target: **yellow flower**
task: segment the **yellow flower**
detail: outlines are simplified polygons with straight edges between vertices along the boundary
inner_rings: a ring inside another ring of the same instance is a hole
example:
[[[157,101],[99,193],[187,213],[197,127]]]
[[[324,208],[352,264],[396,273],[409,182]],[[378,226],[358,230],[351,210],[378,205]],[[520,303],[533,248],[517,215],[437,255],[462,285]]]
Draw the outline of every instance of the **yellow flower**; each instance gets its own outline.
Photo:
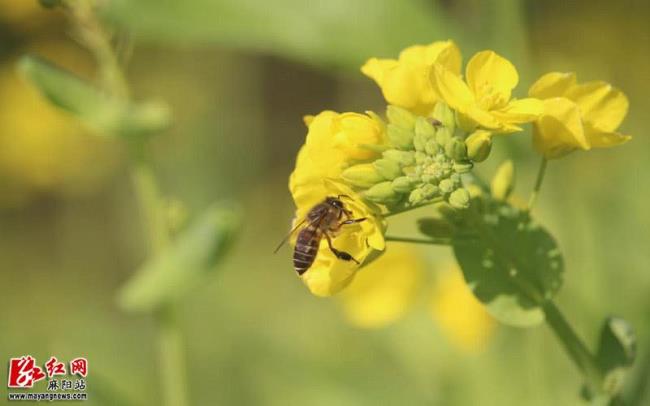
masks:
[[[400,318],[408,311],[417,295],[421,282],[423,270],[423,263],[419,259],[417,250],[405,245],[397,245],[387,250],[382,256],[367,266],[361,269],[353,282],[341,295],[341,301],[344,313],[350,322],[358,327],[369,328],[384,327]]]
[[[382,144],[385,140],[383,125],[375,116],[352,113],[339,114],[331,111],[325,111],[313,117],[306,117],[309,129],[306,140],[297,157],[296,167],[290,177],[289,187],[297,208],[296,215],[297,222],[302,220],[311,208],[329,196],[348,195],[343,199],[346,208],[352,211],[354,218],[367,218],[367,220],[355,225],[344,226],[334,241],[334,246],[339,250],[347,252],[362,263],[372,251],[385,249],[383,236],[384,224],[378,207],[362,201],[358,195],[339,180],[342,170],[350,162],[374,157],[377,153],[363,146]],[[329,296],[343,289],[353,279],[359,265],[352,261],[344,261],[335,257],[328,247],[327,241],[323,238],[315,261],[308,271],[303,274],[302,278],[312,293],[319,296]]]
[[[626,142],[632,137],[616,132],[628,110],[628,100],[624,93],[604,81],[595,81],[577,85],[575,73],[552,72],[543,76],[530,87],[529,95],[544,100],[544,113],[534,125],[533,140],[536,150],[548,159],[559,158],[577,149],[588,150],[592,148],[602,148],[615,146]]]
[[[301,221],[312,207],[321,202],[328,196],[334,196],[345,195],[350,197],[342,199],[346,208],[351,211],[353,218],[366,218],[364,222],[344,226],[333,240],[333,244],[336,249],[346,252],[361,263],[375,250],[381,251],[385,248],[384,233],[385,226],[378,207],[364,203],[358,195],[343,183],[334,180],[321,178],[316,180],[307,190],[300,187],[290,189],[297,207],[296,216],[296,221]],[[319,296],[330,296],[345,288],[352,280],[360,266],[353,261],[345,261],[337,258],[329,248],[327,241],[324,237],[320,243],[319,249],[315,260],[311,267],[302,275],[302,280],[313,294]],[[302,169],[296,166],[296,172]]]
[[[456,75],[460,74],[462,56],[459,49],[453,41],[439,41],[428,45],[417,45],[406,48],[400,54],[398,60],[373,58],[368,60],[360,70],[366,75],[371,78],[379,85],[386,100],[389,104],[399,106],[421,115],[429,115],[438,99],[428,78],[431,66],[438,64],[445,67],[448,71]]]
[[[431,307],[432,315],[441,327],[443,333],[448,337],[449,341],[465,352],[477,352],[483,349],[495,327],[495,321],[487,312],[474,296],[465,282],[460,271],[453,267],[441,273],[435,287]]]
[[[440,64],[433,65],[430,77],[434,90],[451,108],[457,111],[462,126],[467,130],[473,130],[477,125],[496,132],[507,133],[522,131],[518,124],[534,121],[542,114],[543,104],[540,100],[529,98],[516,100],[511,98],[511,93],[518,83],[519,78],[516,69],[509,61],[492,51],[483,51],[474,55],[466,66],[466,83],[453,71]]]
[[[366,267],[362,268],[352,283],[340,296],[343,313],[351,324],[364,328],[377,328],[384,327],[404,316],[414,303],[422,289],[423,272],[425,265],[415,248],[403,245],[390,246],[384,254]],[[431,301],[431,316],[451,344],[466,353],[475,353],[484,349],[494,331],[496,323],[470,291],[457,267],[448,265],[438,274]]]

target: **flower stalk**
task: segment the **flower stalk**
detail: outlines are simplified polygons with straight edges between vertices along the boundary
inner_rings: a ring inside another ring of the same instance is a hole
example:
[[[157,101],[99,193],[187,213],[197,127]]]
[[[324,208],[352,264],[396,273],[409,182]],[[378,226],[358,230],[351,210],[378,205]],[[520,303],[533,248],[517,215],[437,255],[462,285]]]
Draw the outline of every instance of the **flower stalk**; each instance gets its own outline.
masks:
[[[102,90],[115,99],[127,103],[130,96],[130,89],[117,56],[111,44],[111,37],[98,18],[96,12],[97,5],[91,1],[66,1],[62,3],[74,25],[76,39],[92,53],[97,63]],[[165,217],[163,201],[149,155],[147,138],[128,139],[128,147],[131,159],[131,177],[148,242],[150,257],[156,257],[164,251],[170,242],[170,231]],[[177,310],[175,304],[166,304],[155,315],[158,328],[158,353],[160,366],[163,403],[170,406],[184,406],[189,405],[185,373],[185,360],[183,338],[176,314]]]
[[[595,357],[589,350],[582,340],[578,336],[556,305],[551,301],[547,301],[543,307],[547,323],[563,346],[570,358],[583,375],[589,387],[597,393],[602,392],[603,375],[596,361]]]
[[[527,207],[527,211],[530,212],[536,203],[544,178],[548,162],[548,160],[544,157],[542,157],[541,160],[536,179],[534,187],[529,199]]]

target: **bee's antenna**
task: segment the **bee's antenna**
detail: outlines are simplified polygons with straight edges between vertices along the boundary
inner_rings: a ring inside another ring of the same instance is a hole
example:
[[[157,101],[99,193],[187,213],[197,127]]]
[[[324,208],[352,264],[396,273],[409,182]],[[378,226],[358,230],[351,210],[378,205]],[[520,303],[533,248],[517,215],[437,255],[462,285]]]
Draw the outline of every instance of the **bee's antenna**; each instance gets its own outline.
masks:
[[[343,197],[353,200],[349,195],[343,194],[341,194],[337,196],[337,199],[341,199],[339,198]]]

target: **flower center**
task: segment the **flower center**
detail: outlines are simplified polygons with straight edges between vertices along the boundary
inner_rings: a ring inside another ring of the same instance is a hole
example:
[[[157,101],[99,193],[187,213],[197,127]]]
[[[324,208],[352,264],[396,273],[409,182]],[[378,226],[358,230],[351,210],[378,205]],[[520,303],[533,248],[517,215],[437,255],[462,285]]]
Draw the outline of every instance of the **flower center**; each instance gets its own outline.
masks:
[[[478,87],[477,92],[477,103],[480,108],[487,111],[492,110],[498,109],[507,105],[508,101],[508,97],[501,92],[498,91],[495,87],[488,83],[483,83]]]

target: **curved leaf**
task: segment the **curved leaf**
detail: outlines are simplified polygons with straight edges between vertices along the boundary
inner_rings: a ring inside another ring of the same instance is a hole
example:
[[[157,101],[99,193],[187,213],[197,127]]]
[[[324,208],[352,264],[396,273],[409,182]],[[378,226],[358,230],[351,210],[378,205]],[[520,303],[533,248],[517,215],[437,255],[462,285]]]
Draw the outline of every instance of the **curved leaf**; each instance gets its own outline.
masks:
[[[505,203],[491,200],[486,200],[468,211],[467,226],[478,234],[478,241],[469,244],[463,239],[454,243],[454,250],[457,260],[463,271],[466,280],[479,300],[486,305],[489,312],[496,318],[505,324],[524,327],[539,324],[544,320],[544,313],[541,306],[545,300],[552,298],[561,286],[564,267],[561,254],[552,236],[544,229],[532,221],[527,214]],[[476,207],[481,207],[480,212]]]
[[[189,290],[202,282],[209,271],[214,269],[219,260],[223,258],[239,228],[240,216],[231,209],[212,207],[205,212],[179,236],[163,253],[144,264],[119,292],[118,301],[120,307],[127,311],[138,312],[152,311],[167,303],[181,299]]]
[[[37,88],[50,103],[73,115],[100,135],[115,136],[133,136],[150,134],[163,130],[169,126],[171,119],[169,110],[166,105],[158,102],[150,102],[135,104],[117,98],[111,97],[70,72],[64,70],[37,56],[25,56],[18,62],[18,69],[29,82]]]

